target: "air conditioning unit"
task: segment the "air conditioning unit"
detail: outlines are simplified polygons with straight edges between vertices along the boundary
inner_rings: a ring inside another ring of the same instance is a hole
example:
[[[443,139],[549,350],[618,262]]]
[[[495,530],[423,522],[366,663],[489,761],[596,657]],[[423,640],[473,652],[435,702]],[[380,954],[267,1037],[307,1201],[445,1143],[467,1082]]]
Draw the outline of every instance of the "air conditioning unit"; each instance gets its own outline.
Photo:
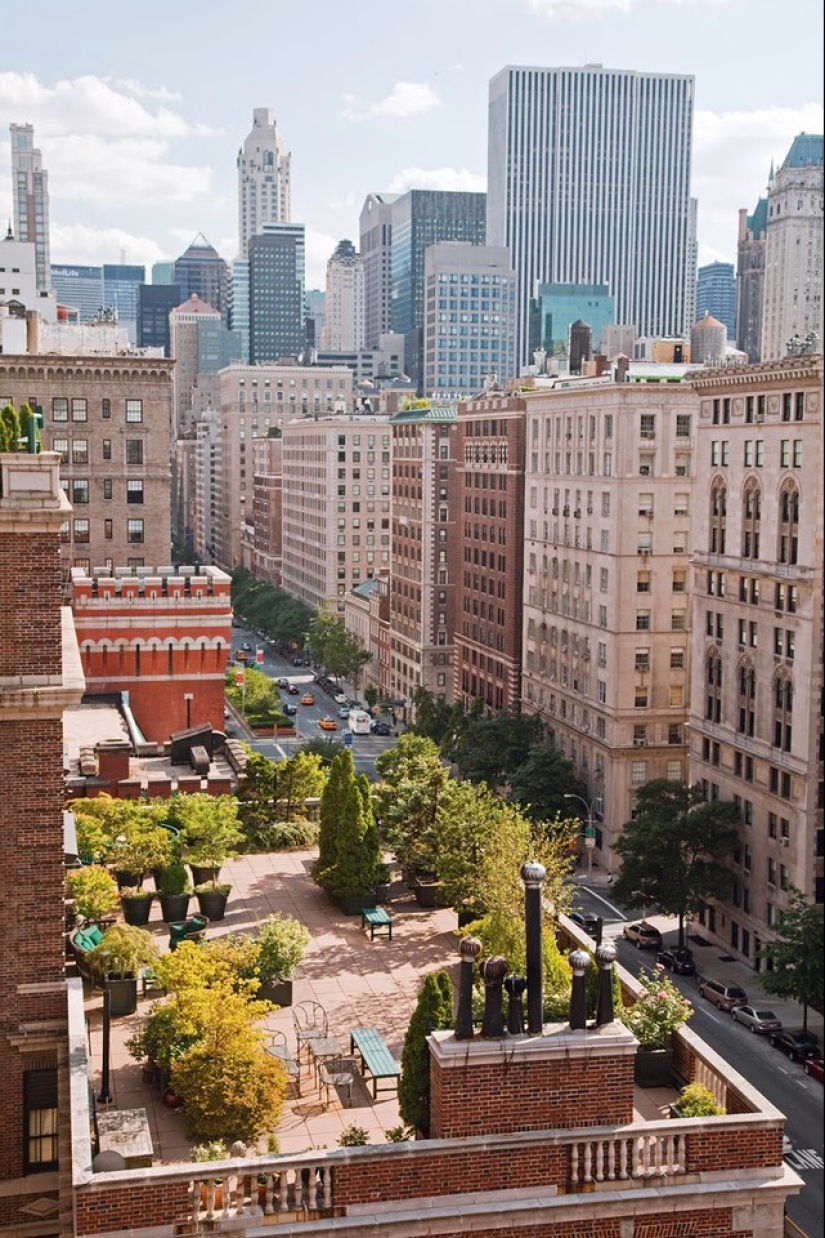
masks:
[[[787,847],[789,846],[789,839],[785,837],[780,837],[778,840],[780,846]]]
[[[641,748],[647,746],[647,738],[634,738],[633,742],[633,746]]]
[[[652,551],[652,547],[639,547],[638,552],[641,555],[646,555],[644,556],[650,555]]]
[[[576,518],[580,518],[582,513],[580,509],[575,509],[573,514],[575,519]]]
[[[563,514],[565,517],[569,516],[570,512],[570,510],[569,506],[565,506],[563,509]]]

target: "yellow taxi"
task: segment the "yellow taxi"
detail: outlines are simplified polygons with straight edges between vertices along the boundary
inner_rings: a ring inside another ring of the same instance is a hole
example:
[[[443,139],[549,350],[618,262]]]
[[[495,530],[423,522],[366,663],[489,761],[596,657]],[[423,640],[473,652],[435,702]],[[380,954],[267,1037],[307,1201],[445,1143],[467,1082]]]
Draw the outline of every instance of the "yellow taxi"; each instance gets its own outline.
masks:
[[[300,699],[300,704],[304,706],[310,706],[314,705],[315,699],[313,695],[309,693],[303,694]]]
[[[337,730],[337,723],[332,717],[324,717],[319,720],[318,724],[320,728],[326,731],[332,731]]]

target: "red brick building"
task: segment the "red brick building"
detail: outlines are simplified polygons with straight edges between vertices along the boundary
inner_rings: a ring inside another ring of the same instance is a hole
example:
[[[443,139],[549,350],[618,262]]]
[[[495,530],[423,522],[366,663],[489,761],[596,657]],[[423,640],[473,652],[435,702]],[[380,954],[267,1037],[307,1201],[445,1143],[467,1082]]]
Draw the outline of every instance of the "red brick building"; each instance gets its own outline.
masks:
[[[129,708],[147,741],[163,743],[175,732],[207,722],[216,730],[223,730],[224,682],[231,651],[231,624],[230,577],[219,568],[207,567],[140,569],[139,574],[99,570],[91,577],[77,568],[72,573],[72,607],[88,694],[128,693]]]

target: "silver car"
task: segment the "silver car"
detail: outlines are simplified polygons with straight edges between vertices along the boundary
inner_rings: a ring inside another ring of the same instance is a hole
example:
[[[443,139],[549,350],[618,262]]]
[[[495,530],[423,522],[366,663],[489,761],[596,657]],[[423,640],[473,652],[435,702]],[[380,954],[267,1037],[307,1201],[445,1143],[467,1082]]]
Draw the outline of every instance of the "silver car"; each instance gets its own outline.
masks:
[[[733,1020],[749,1028],[750,1032],[765,1034],[782,1030],[782,1024],[773,1011],[767,1008],[758,1008],[750,1005],[735,1006],[731,1011],[731,1016]]]

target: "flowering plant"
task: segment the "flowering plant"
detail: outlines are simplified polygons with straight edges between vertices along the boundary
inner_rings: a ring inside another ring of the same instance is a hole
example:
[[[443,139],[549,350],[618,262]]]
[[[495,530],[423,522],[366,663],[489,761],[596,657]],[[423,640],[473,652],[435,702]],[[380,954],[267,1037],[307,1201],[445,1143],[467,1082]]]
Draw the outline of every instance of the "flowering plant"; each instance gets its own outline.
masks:
[[[647,1049],[662,1048],[666,1046],[672,1033],[684,1024],[693,1012],[693,1005],[676,987],[660,965],[655,970],[646,974],[642,972],[638,978],[643,990],[642,995],[623,1013],[623,1021],[639,1041],[641,1047]]]

